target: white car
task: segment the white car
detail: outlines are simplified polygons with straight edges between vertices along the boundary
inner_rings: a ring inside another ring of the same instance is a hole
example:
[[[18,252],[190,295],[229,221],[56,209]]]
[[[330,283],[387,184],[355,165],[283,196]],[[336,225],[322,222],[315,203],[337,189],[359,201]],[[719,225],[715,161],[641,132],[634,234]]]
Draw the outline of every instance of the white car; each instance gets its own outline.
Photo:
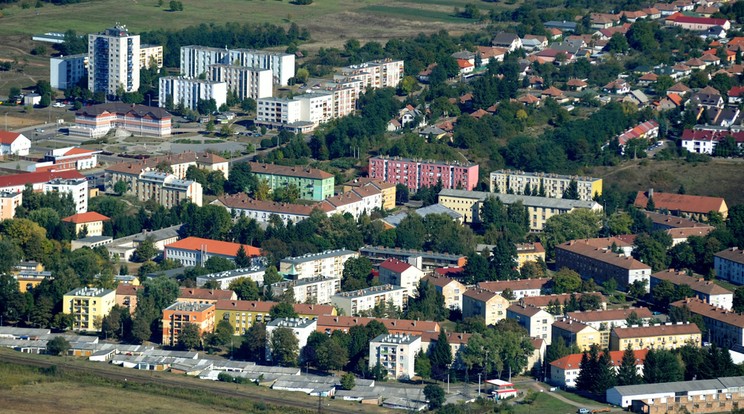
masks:
[[[53,107],[59,108],[63,108],[66,106],[63,103],[57,102],[53,104]]]

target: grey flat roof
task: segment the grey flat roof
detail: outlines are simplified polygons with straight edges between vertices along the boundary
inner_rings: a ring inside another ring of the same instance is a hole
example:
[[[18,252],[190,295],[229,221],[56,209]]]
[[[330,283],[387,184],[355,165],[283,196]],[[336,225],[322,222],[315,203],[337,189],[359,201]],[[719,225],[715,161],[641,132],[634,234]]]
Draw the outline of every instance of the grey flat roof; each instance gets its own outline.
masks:
[[[298,264],[312,261],[322,259],[334,257],[355,254],[358,252],[344,249],[338,249],[336,250],[329,250],[318,253],[309,253],[301,256],[289,257],[282,259],[281,262],[284,263]]]
[[[512,204],[520,201],[526,206],[535,206],[547,208],[565,209],[580,208],[595,208],[600,205],[593,201],[573,200],[543,197],[508,194],[502,194],[487,192],[472,191],[452,189],[442,189],[438,195],[445,196],[476,199],[482,201],[489,197],[498,198],[503,204]]]
[[[623,396],[643,395],[651,393],[675,393],[697,391],[723,389],[728,388],[723,380],[735,386],[740,383],[744,383],[744,377],[725,377],[727,378],[690,381],[686,381],[662,383],[653,384],[650,388],[648,384],[636,385],[618,386],[614,387],[617,392]]]
[[[73,241],[85,243],[95,243],[104,241],[109,240],[113,240],[112,237],[108,236],[90,236],[79,239]]]

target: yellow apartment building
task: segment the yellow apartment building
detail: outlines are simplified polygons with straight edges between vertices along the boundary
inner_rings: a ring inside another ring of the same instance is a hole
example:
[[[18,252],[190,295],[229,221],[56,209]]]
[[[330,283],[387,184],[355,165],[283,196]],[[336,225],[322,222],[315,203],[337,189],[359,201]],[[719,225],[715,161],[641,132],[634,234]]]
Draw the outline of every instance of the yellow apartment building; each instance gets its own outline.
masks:
[[[517,254],[518,269],[521,269],[524,264],[528,262],[536,262],[540,260],[544,262],[546,257],[544,248],[540,242],[533,243],[520,243],[516,244]]]
[[[462,215],[465,223],[476,223],[480,221],[479,215],[483,202],[489,197],[498,198],[503,204],[508,205],[520,202],[528,209],[530,231],[542,231],[546,221],[551,217],[571,212],[578,209],[586,209],[598,212],[602,212],[602,206],[594,201],[572,200],[510,194],[497,194],[493,193],[452,189],[442,189],[439,194],[438,203]]]
[[[266,324],[270,319],[269,315],[271,308],[277,304],[277,302],[261,301],[223,300],[218,300],[215,305],[215,320],[217,324],[220,321],[225,320],[229,322],[233,328],[234,335],[242,335],[252,326],[258,322]]]
[[[343,184],[343,192],[346,193],[356,188],[368,186],[371,186],[377,189],[382,193],[383,203],[383,210],[391,210],[395,208],[396,202],[396,185],[393,183],[387,183],[382,181],[369,178],[359,178]]]
[[[556,320],[552,326],[552,344],[559,340],[563,340],[568,347],[574,344],[583,352],[589,350],[592,345],[601,345],[601,335],[599,331],[591,326],[571,319]]]
[[[508,193],[517,194],[525,194],[525,189],[529,188],[530,192],[538,192],[542,189],[545,197],[554,198],[562,198],[564,193],[572,181],[576,183],[580,200],[589,201],[593,200],[595,196],[600,196],[602,193],[603,182],[601,178],[597,178],[584,176],[574,176],[535,172],[528,172],[509,170],[498,170],[490,173],[490,191],[504,194]]]
[[[462,307],[463,318],[472,317],[479,317],[484,318],[486,325],[493,325],[506,318],[507,309],[510,305],[509,301],[500,295],[492,292],[481,289],[470,289],[463,294]]]
[[[610,338],[610,351],[625,350],[630,345],[633,350],[648,349],[663,349],[670,350],[679,348],[685,345],[690,344],[696,347],[701,347],[701,332],[699,328],[695,323],[688,323],[644,325],[613,329]]]
[[[2,191],[0,194],[0,221],[14,218],[17,207],[22,204],[22,193],[18,192]]]
[[[62,219],[62,221],[74,225],[74,234],[79,235],[84,229],[86,232],[86,237],[97,236],[101,236],[103,233],[103,223],[110,220],[110,218],[99,213],[90,211],[92,212],[79,213]]]
[[[458,281],[448,277],[433,273],[433,274],[422,279],[433,284],[438,292],[443,295],[445,307],[449,309],[462,309],[463,299],[463,294],[468,290],[466,286]]]
[[[111,310],[116,304],[116,290],[83,287],[71,291],[63,295],[63,313],[73,315],[73,324],[72,329],[77,331],[100,332],[100,324],[105,316],[107,316]]]

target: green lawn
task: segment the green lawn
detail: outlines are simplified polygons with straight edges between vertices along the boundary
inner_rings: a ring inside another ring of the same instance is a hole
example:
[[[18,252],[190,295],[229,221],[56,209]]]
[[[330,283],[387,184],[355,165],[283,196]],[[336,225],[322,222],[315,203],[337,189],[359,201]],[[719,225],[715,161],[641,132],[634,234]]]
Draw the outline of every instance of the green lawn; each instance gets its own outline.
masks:
[[[552,414],[570,414],[576,412],[576,407],[573,406],[550,396],[545,393],[540,393],[532,404],[519,404],[514,406],[514,414],[539,414],[543,413]]]
[[[603,403],[587,398],[586,398],[574,393],[568,392],[561,390],[559,390],[554,393],[556,393],[572,401],[582,404],[590,406],[600,405]]]
[[[453,14],[453,9],[446,11],[441,11],[429,9],[423,9],[398,6],[376,5],[372,5],[360,10],[363,12],[406,19],[421,20],[426,20],[443,22],[462,23],[475,22],[472,20],[458,17]]]

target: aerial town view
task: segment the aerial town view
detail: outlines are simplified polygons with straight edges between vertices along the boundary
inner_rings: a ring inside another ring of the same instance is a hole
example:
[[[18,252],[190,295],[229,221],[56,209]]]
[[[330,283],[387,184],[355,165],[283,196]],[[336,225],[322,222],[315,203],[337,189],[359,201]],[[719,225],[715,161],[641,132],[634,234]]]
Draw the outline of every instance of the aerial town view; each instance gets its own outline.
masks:
[[[0,0],[0,413],[371,413],[430,412],[443,414],[744,413],[744,0]]]

